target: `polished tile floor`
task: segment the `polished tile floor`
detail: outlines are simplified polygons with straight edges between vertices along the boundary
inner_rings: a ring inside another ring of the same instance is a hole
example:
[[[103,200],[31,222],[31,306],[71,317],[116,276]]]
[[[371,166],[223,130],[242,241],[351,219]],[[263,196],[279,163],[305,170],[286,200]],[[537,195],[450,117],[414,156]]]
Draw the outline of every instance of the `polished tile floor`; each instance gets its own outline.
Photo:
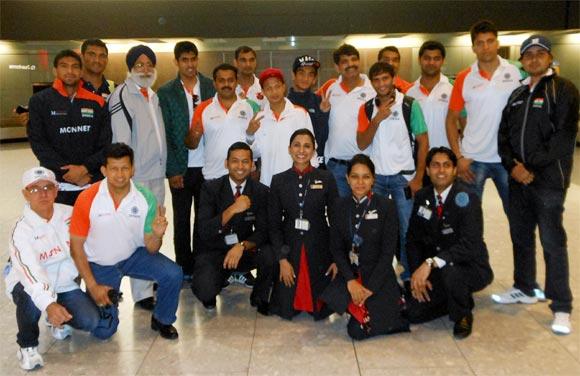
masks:
[[[451,323],[446,319],[412,327],[412,333],[383,337],[355,343],[346,336],[344,318],[334,315],[324,322],[315,323],[305,315],[298,316],[292,323],[273,317],[259,316],[249,305],[249,289],[231,285],[220,295],[216,313],[207,313],[188,288],[182,290],[177,322],[180,338],[176,341],[166,341],[149,329],[150,314],[133,307],[127,280],[122,284],[126,299],[120,304],[121,322],[118,333],[109,341],[102,342],[76,331],[69,340],[55,341],[41,324],[41,350],[46,366],[33,374],[79,375],[83,374],[126,375],[198,374],[203,375],[508,375],[580,375],[580,313],[577,309],[572,315],[575,332],[568,336],[555,336],[550,330],[551,315],[546,302],[528,306],[499,306],[490,302],[490,294],[504,290],[511,285],[512,259],[507,223],[495,189],[489,184],[484,199],[485,233],[496,278],[492,285],[476,295],[475,325],[473,335],[465,341],[454,341],[451,332]],[[19,193],[21,172],[35,165],[35,159],[27,144],[0,145],[0,245],[0,260],[6,260],[9,231],[21,212],[23,201]],[[566,203],[565,224],[568,231],[572,291],[580,297],[580,174],[577,166]],[[22,374],[15,355],[15,307],[3,294],[0,298],[0,313],[3,319],[0,324],[0,375]],[[540,252],[538,256],[538,279],[543,282],[543,260]],[[171,239],[167,239],[162,252],[173,258]],[[576,152],[576,162],[580,164],[580,151]]]

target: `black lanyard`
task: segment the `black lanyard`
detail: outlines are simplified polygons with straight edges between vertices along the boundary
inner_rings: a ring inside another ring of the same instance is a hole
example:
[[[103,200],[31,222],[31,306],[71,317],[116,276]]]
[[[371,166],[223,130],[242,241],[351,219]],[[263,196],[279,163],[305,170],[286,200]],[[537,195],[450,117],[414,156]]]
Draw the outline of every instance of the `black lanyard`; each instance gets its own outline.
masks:
[[[352,245],[357,247],[358,249],[358,244],[355,244],[354,239],[358,234],[363,220],[370,206],[372,199],[372,197],[368,197],[367,203],[365,208],[362,214],[357,223],[353,226],[352,225],[353,220],[352,222],[353,217],[352,216],[352,206],[350,209],[349,217],[350,221],[349,226],[351,238]]]

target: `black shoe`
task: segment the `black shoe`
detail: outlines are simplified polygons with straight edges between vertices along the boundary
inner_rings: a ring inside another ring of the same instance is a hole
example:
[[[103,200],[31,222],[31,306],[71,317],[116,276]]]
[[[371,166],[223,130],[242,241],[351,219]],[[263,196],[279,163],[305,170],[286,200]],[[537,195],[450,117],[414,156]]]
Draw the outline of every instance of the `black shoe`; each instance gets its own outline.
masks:
[[[215,298],[213,299],[208,301],[202,302],[203,305],[206,310],[211,311],[215,310],[216,306],[216,300]]]
[[[456,339],[462,339],[466,338],[470,335],[472,331],[473,319],[473,315],[469,314],[458,321],[454,324],[453,334]]]
[[[153,297],[149,297],[147,298],[146,298],[136,302],[135,304],[144,310],[153,311],[155,307],[155,300]]]
[[[159,331],[159,333],[163,338],[168,339],[177,339],[178,337],[178,333],[176,329],[173,325],[165,325],[160,322],[153,316],[152,315],[151,322],[151,328],[155,331]]]
[[[266,302],[257,302],[256,304],[257,308],[257,312],[265,316],[269,316],[270,312],[269,311],[269,304]]]

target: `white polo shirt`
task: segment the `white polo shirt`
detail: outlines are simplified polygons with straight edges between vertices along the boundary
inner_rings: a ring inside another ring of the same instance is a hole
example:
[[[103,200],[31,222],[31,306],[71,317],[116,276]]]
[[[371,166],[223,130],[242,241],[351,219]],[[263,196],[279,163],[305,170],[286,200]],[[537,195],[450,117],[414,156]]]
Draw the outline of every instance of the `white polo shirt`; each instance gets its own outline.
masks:
[[[214,97],[202,102],[196,109],[192,124],[199,124],[203,130],[204,154],[204,159],[205,163],[202,169],[202,172],[206,180],[218,178],[228,173],[224,163],[227,157],[227,151],[232,144],[236,142],[246,142],[246,130],[255,112],[259,111],[258,105],[250,100],[242,99],[238,98],[227,111],[220,102],[217,93]]]
[[[391,108],[391,115],[380,123],[371,144],[366,150],[369,151],[371,159],[375,165],[376,174],[388,176],[397,174],[403,171],[408,171],[413,173],[402,175],[410,181],[414,176],[415,164],[407,127],[403,114],[403,101],[404,95],[396,89],[396,95],[395,102]],[[411,131],[415,136],[427,132],[427,127],[424,121],[420,106],[417,101],[413,101],[411,109]],[[358,125],[357,132],[363,132],[369,127],[370,121],[367,117],[365,111],[365,105],[363,104],[359,107],[358,118]],[[376,104],[373,107],[372,119],[378,111]]]
[[[254,74],[254,80],[252,85],[248,89],[244,91],[244,90],[240,84],[237,85],[236,90],[236,94],[242,99],[250,99],[255,102],[259,105],[262,110],[267,101],[264,96],[262,92],[262,88],[259,82],[259,78]]]
[[[190,121],[190,125],[193,119],[194,111],[194,99],[193,95],[197,95],[195,103],[197,107],[201,102],[200,83],[198,75],[198,78],[191,94],[182,83],[187,102]],[[188,167],[202,167],[204,164],[204,154],[203,135],[199,145],[195,150],[188,150]]]
[[[260,182],[269,187],[273,175],[287,170],[292,167],[293,162],[288,152],[288,148],[291,135],[297,130],[305,128],[314,133],[310,117],[308,113],[304,108],[294,105],[285,97],[286,106],[278,118],[271,109],[268,100],[265,104],[264,110],[258,113],[257,117],[264,116],[260,123],[260,127],[254,136],[254,140],[248,138],[248,143],[252,142],[252,148],[255,160],[261,156],[262,162],[261,169]],[[310,163],[317,168],[318,165],[316,151]]]
[[[465,107],[467,114],[467,123],[460,146],[462,155],[479,162],[494,163],[501,162],[498,152],[498,132],[503,110],[511,93],[520,85],[521,74],[518,68],[503,58],[498,57],[500,64],[491,77],[479,69],[477,61],[470,67],[459,73],[455,81],[449,105],[449,110],[460,111]]]
[[[360,74],[363,81],[363,85],[355,88],[348,92],[346,88],[342,83],[342,75],[337,79],[332,79],[328,81],[319,89],[318,94],[324,97],[331,90],[330,100],[331,106],[329,117],[329,133],[327,142],[325,148],[325,158],[327,162],[331,158],[342,160],[350,160],[355,154],[362,153],[356,144],[357,121],[358,112],[361,105],[367,101],[375,97],[376,93],[372,87],[370,81],[366,75]]]
[[[114,202],[108,190],[107,178],[94,184],[79,195],[74,207],[70,227],[71,236],[86,237],[84,248],[89,262],[107,266],[114,265],[130,257],[138,247],[144,247],[144,234],[152,232],[152,223],[156,215],[157,205],[155,197],[151,191],[131,181],[130,191],[116,208]]]
[[[416,99],[419,103],[428,129],[429,148],[442,146],[449,147],[446,131],[446,118],[453,86],[445,75],[440,74],[440,81],[434,86],[430,92],[423,87],[420,82],[420,77],[416,80],[406,94]]]

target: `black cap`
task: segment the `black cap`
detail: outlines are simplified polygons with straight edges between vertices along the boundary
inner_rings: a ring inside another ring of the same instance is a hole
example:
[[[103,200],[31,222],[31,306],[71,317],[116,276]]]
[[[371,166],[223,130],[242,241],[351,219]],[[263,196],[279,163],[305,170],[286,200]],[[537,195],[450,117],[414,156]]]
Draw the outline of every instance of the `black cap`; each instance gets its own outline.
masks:
[[[294,74],[296,72],[298,68],[308,66],[314,67],[317,71],[320,66],[320,62],[318,61],[314,58],[308,55],[303,55],[296,58],[293,64],[293,70]]]
[[[549,52],[551,52],[552,45],[551,41],[547,38],[541,35],[532,35],[522,43],[520,50],[520,55],[524,55],[525,51],[534,46],[538,46],[548,51]]]

